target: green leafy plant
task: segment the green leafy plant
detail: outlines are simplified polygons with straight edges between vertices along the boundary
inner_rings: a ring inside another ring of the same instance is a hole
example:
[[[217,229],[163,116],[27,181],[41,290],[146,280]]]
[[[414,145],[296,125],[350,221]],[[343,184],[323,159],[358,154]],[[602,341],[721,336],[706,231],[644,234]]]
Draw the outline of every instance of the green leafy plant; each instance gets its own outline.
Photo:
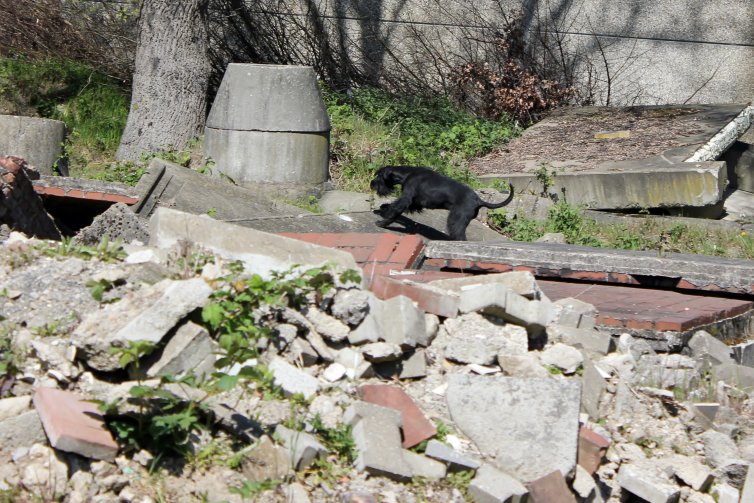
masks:
[[[43,254],[48,256],[75,257],[87,260],[97,259],[103,262],[115,262],[123,260],[126,256],[120,240],[111,243],[106,234],[97,246],[88,246],[77,243],[71,238],[65,237],[59,242],[47,242],[37,245],[37,249]]]
[[[356,459],[356,446],[353,438],[351,425],[345,424],[340,424],[334,428],[329,428],[324,425],[319,415],[315,415],[310,425],[313,430],[321,439],[330,452],[336,453],[343,463],[349,464]]]
[[[20,348],[14,346],[12,342],[13,338],[13,331],[6,327],[0,327],[0,378],[7,376],[12,376],[19,372],[25,356],[24,351]]]

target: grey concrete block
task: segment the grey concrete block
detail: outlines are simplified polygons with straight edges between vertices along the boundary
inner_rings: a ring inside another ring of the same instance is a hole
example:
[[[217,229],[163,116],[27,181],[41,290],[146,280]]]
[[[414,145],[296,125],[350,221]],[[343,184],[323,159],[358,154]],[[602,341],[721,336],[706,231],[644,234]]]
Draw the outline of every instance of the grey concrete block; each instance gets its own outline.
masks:
[[[319,442],[315,436],[305,432],[292,430],[282,425],[278,425],[275,430],[275,435],[282,443],[287,450],[293,466],[295,470],[301,470],[309,466],[318,458],[322,458],[326,456],[328,452],[327,448]]]
[[[478,311],[482,311],[483,313],[502,318],[505,314],[507,295],[510,290],[507,286],[497,283],[474,285],[466,288],[462,288],[460,293],[459,310],[462,313],[468,313]]]
[[[383,305],[381,324],[383,328],[382,337],[386,342],[399,345],[405,348],[412,348],[418,346],[427,346],[429,342],[427,334],[424,312],[415,306],[414,302],[407,297],[400,295],[386,300]]]
[[[61,160],[66,133],[65,122],[35,117],[29,117],[9,115],[0,115],[0,155],[13,155],[23,158],[42,175],[54,175],[53,167]],[[60,166],[63,176],[68,174],[66,166]]]
[[[535,336],[542,332],[548,324],[552,322],[557,314],[554,305],[548,300],[529,300],[509,290],[506,299],[506,303],[504,319],[516,324],[526,327],[530,335]]]
[[[628,463],[623,463],[620,468],[618,473],[617,480],[622,489],[650,503],[673,503],[679,501],[680,495],[680,491],[678,487],[657,475],[658,471],[656,467],[650,468],[641,467]]]
[[[129,243],[135,240],[144,243],[148,243],[149,235],[146,224],[124,203],[116,203],[95,218],[92,223],[78,232],[75,237],[74,241],[87,245],[98,245],[106,235],[110,241],[120,240],[124,243]]]
[[[613,345],[611,335],[607,332],[603,332],[590,328],[581,328],[558,324],[552,324],[547,327],[548,339],[555,341],[560,341],[566,344],[594,353],[605,355],[609,353]]]
[[[482,453],[494,457],[494,464],[524,482],[535,480],[557,469],[565,475],[570,474],[576,464],[576,458],[580,407],[581,385],[578,380],[538,379],[526,379],[498,376],[450,375],[446,395],[449,411],[455,425],[475,443]],[[547,451],[547,455],[544,459],[540,453]]]
[[[468,491],[474,503],[516,503],[524,501],[528,492],[525,486],[512,476],[490,465],[486,464],[478,468],[475,478],[471,481]]]
[[[352,433],[359,453],[356,462],[356,466],[358,470],[402,481],[409,480],[413,474],[411,467],[404,459],[400,429],[401,422],[401,414],[396,410],[361,401],[353,403],[346,411],[343,420],[347,424],[352,425]]]
[[[367,344],[361,347],[365,359],[372,363],[384,363],[398,360],[403,356],[403,351],[399,345],[382,342],[376,342]]]
[[[150,219],[150,245],[161,248],[168,248],[184,241],[195,243],[201,247],[226,258],[243,262],[247,271],[268,279],[273,271],[281,272],[290,270],[294,265],[304,268],[319,267],[328,263],[334,264],[336,269],[348,269],[359,270],[352,255],[346,252],[307,243],[293,239],[215,220],[206,215],[195,215],[160,207]]]
[[[754,367],[754,342],[747,342],[732,346],[731,349],[733,350],[735,362],[739,364],[750,367]]]
[[[687,351],[689,355],[697,360],[704,361],[711,365],[715,365],[729,363],[734,363],[733,352],[731,348],[723,342],[717,339],[708,332],[703,330],[699,330],[692,335],[687,344]]]
[[[748,391],[754,389],[754,368],[741,365],[731,364],[722,364],[713,367],[712,374],[715,379],[724,381],[728,384]]]
[[[269,370],[273,373],[274,384],[281,387],[286,395],[288,396],[300,393],[307,399],[311,398],[318,392],[320,387],[319,382],[315,377],[293,366],[280,357],[276,357],[269,363]]]
[[[498,355],[497,362],[505,375],[514,377],[525,378],[546,378],[550,376],[549,372],[541,363],[538,357],[533,354],[511,355],[500,352]]]
[[[349,335],[350,331],[349,327],[341,321],[321,311],[315,307],[311,306],[306,311],[305,317],[309,320],[316,331],[325,339],[335,343],[344,341]]]
[[[581,404],[584,411],[595,421],[599,420],[601,416],[599,407],[602,396],[607,387],[606,380],[590,360],[585,360],[583,363]]]
[[[399,376],[400,379],[410,379],[426,377],[427,373],[427,368],[426,355],[424,350],[417,350],[409,357],[402,362],[400,375]]]
[[[427,444],[425,455],[443,462],[447,465],[449,471],[458,471],[475,470],[481,466],[481,463],[477,460],[458,452],[450,446],[432,438]]]

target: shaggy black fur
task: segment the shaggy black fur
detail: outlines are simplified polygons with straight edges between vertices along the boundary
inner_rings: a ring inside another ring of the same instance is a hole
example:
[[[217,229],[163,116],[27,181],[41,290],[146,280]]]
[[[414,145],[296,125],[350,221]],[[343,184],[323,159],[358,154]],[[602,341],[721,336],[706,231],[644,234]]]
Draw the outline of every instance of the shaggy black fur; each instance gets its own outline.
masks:
[[[385,227],[392,223],[404,212],[419,212],[424,209],[446,209],[450,211],[447,221],[448,234],[452,240],[466,240],[466,229],[471,220],[476,217],[481,206],[492,209],[505,206],[513,199],[514,191],[512,185],[509,194],[505,201],[493,204],[483,201],[474,190],[459,182],[425,167],[397,166],[384,166],[378,170],[369,186],[381,196],[390,195],[398,184],[402,186],[401,194],[394,202],[381,205],[379,212],[383,219],[377,222],[378,226]]]

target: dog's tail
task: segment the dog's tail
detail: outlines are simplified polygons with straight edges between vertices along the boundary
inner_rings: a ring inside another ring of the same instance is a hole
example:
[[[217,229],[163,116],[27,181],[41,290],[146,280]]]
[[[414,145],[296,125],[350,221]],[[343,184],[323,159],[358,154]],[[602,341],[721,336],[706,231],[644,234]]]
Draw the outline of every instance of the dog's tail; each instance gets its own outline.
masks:
[[[503,201],[499,203],[492,203],[486,202],[482,200],[482,205],[487,208],[492,209],[500,208],[510,203],[514,196],[514,189],[513,185],[509,185],[509,194],[507,198]]]

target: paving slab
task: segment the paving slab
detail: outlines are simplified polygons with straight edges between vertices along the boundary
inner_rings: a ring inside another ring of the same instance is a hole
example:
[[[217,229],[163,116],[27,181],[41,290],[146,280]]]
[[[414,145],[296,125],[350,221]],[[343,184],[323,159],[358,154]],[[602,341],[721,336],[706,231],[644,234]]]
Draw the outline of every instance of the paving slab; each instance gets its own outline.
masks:
[[[508,241],[481,243],[430,241],[424,250],[425,260],[423,266],[457,269],[473,272],[487,271],[528,270],[540,279],[550,277],[598,282],[622,283],[631,285],[656,286],[686,290],[721,292],[749,295],[754,295],[754,262],[747,260],[728,259],[699,255],[667,253],[660,256],[657,252],[608,249],[549,243],[535,243]]]
[[[754,108],[745,104],[711,105],[636,106],[628,107],[577,107],[561,109],[527,130],[522,136],[507,144],[505,149],[494,152],[472,163],[471,170],[484,178],[505,179],[523,190],[542,191],[542,176],[535,173],[543,167],[554,176],[549,192],[565,195],[569,202],[603,209],[690,207],[709,207],[721,201],[727,182],[725,163],[714,161],[746,131],[754,118]]]

